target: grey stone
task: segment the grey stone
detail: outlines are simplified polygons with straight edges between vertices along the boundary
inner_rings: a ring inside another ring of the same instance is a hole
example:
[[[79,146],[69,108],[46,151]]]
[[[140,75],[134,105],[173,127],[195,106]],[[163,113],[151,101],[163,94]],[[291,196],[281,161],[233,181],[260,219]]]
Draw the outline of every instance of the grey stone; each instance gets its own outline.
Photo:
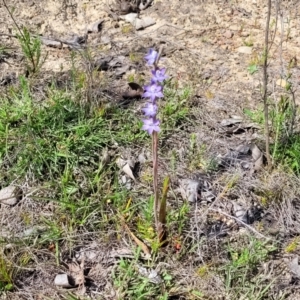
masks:
[[[66,288],[72,287],[73,286],[69,283],[69,279],[67,274],[57,274],[55,278],[54,283],[56,286],[60,286]]]
[[[0,204],[4,204],[12,206],[18,203],[18,199],[17,195],[18,191],[17,187],[13,186],[9,186],[0,190]]]

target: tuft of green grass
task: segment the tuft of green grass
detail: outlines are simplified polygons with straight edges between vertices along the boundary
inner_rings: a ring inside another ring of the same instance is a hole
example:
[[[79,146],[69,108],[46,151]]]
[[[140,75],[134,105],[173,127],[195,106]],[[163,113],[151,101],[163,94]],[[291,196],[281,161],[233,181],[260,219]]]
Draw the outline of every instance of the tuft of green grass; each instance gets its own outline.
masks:
[[[258,69],[256,64],[251,64],[247,67],[247,71],[252,75],[257,72],[258,72]]]
[[[139,264],[138,260],[140,249],[135,252],[135,258],[131,260],[125,259],[121,259],[119,263],[113,272],[113,280],[114,286],[117,291],[118,299],[150,299],[168,299],[168,293],[164,290],[171,287],[173,279],[171,275],[166,272],[162,275],[161,282],[153,283],[151,279],[146,276],[141,275],[139,269],[144,268]],[[151,269],[150,265],[146,268]]]
[[[0,177],[7,178],[10,183],[16,175],[23,176],[29,171],[39,178],[44,177],[45,173],[51,178],[56,178],[62,174],[66,168],[71,169],[76,166],[81,165],[98,164],[100,151],[108,146],[118,144],[127,145],[133,142],[141,142],[146,138],[146,134],[140,130],[141,123],[131,111],[118,108],[108,111],[102,116],[98,116],[96,111],[91,114],[80,105],[72,100],[71,96],[67,93],[56,90],[49,90],[47,99],[41,103],[34,101],[28,82],[22,76],[20,91],[12,91],[10,98],[0,99],[0,165],[9,167],[7,172]]]
[[[176,227],[176,234],[180,236],[181,236],[188,223],[189,217],[190,207],[188,203],[183,203],[177,210],[173,210],[169,212],[167,216],[168,228],[170,228],[174,227],[174,230]]]
[[[12,290],[14,286],[14,278],[13,280],[14,274],[14,269],[12,263],[8,261],[8,259],[2,254],[0,254],[0,295],[2,291],[3,292]]]
[[[263,262],[267,260],[272,253],[277,249],[276,245],[261,241],[255,238],[250,237],[245,237],[244,242],[241,238],[238,243],[228,245],[229,262],[220,268],[225,277],[225,284],[227,292],[230,296],[230,299],[240,299],[241,295],[251,297],[248,299],[264,299],[272,283],[265,282],[258,276],[259,268]]]
[[[190,136],[190,146],[188,150],[189,168],[192,172],[193,171],[201,169],[205,171],[206,172],[211,172],[217,170],[218,166],[217,160],[213,158],[208,157],[206,145],[202,143],[202,144],[198,143],[196,138],[196,134],[192,133]]]
[[[270,133],[272,142],[271,147],[271,151],[272,157],[275,163],[283,165],[289,168],[297,174],[300,174],[300,139],[298,134],[293,132],[292,128],[294,125],[294,117],[297,112],[291,102],[292,101],[289,97],[285,96],[281,96],[278,103],[270,103],[269,116],[271,123]],[[262,108],[255,111],[251,111],[245,109],[244,112],[251,120],[263,126],[264,122],[264,114]]]
[[[168,80],[164,87],[164,101],[160,103],[160,113],[162,121],[163,130],[167,132],[167,131],[171,131],[175,130],[188,122],[188,118],[190,113],[189,105],[189,101],[192,94],[191,88],[187,87],[179,88],[177,81]]]
[[[245,46],[252,47],[254,44],[253,38],[252,37],[248,37],[250,38],[244,40],[243,42]]]

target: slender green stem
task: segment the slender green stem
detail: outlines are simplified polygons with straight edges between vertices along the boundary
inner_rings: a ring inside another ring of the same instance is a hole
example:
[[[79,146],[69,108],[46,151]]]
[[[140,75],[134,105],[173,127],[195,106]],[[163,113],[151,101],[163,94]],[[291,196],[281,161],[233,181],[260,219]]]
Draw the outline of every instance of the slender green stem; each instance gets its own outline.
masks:
[[[160,205],[159,201],[158,188],[158,136],[157,132],[154,131],[152,135],[152,145],[153,165],[153,179],[154,199],[154,214],[156,230],[158,228],[159,224],[158,214]]]

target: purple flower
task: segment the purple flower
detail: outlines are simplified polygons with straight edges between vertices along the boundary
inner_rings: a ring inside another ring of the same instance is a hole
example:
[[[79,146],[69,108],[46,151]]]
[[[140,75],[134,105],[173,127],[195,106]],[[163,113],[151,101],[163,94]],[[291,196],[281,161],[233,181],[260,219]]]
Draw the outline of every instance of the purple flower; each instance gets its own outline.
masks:
[[[145,91],[145,92],[142,97],[149,98],[153,101],[155,101],[156,98],[162,98],[163,96],[162,90],[162,86],[161,86],[157,84],[152,82],[150,85],[144,87]]]
[[[145,116],[151,117],[152,118],[156,116],[158,109],[157,105],[153,103],[149,102],[148,102],[144,108],[141,110],[144,112]]]
[[[152,75],[152,80],[158,82],[162,82],[166,79],[169,78],[165,75],[166,69],[167,68],[163,68],[161,69],[156,69],[151,71],[153,76]]]
[[[147,61],[148,65],[153,65],[155,62],[157,58],[158,54],[158,52],[153,49],[149,49],[149,51],[145,57],[146,61]]]
[[[159,132],[160,130],[160,126],[159,128],[160,121],[156,119],[152,118],[150,119],[144,119],[143,122],[144,123],[142,129],[142,130],[146,130],[151,135],[155,130],[155,132]]]

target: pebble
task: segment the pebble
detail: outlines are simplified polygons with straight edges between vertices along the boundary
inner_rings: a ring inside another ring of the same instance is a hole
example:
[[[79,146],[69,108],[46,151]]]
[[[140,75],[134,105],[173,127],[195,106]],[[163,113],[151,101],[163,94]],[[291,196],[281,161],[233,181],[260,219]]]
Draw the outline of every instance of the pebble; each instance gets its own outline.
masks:
[[[230,30],[235,31],[239,31],[241,28],[241,26],[235,25],[231,25],[229,28]]]
[[[197,201],[199,194],[200,182],[195,180],[189,179],[182,179],[180,183],[180,190],[183,198],[188,200],[188,201],[192,203]]]
[[[225,34],[224,32],[224,37],[228,38],[228,39],[233,37],[233,35],[234,35],[232,31],[228,30],[226,30]]]
[[[251,54],[252,52],[252,47],[244,46],[240,46],[242,47],[237,48],[237,52],[245,54]]]
[[[56,276],[54,282],[55,285],[58,286],[66,288],[69,288],[73,286],[69,283],[69,279],[67,274],[59,274],[57,275]]]
[[[12,206],[16,204],[17,204],[18,200],[17,195],[16,196],[18,188],[14,186],[8,186],[0,190],[0,204],[4,204]]]
[[[241,37],[248,37],[250,35],[249,32],[242,31],[240,34]]]
[[[288,82],[286,80],[282,79],[278,79],[276,82],[276,85],[281,86],[283,88],[285,88],[287,86]]]

